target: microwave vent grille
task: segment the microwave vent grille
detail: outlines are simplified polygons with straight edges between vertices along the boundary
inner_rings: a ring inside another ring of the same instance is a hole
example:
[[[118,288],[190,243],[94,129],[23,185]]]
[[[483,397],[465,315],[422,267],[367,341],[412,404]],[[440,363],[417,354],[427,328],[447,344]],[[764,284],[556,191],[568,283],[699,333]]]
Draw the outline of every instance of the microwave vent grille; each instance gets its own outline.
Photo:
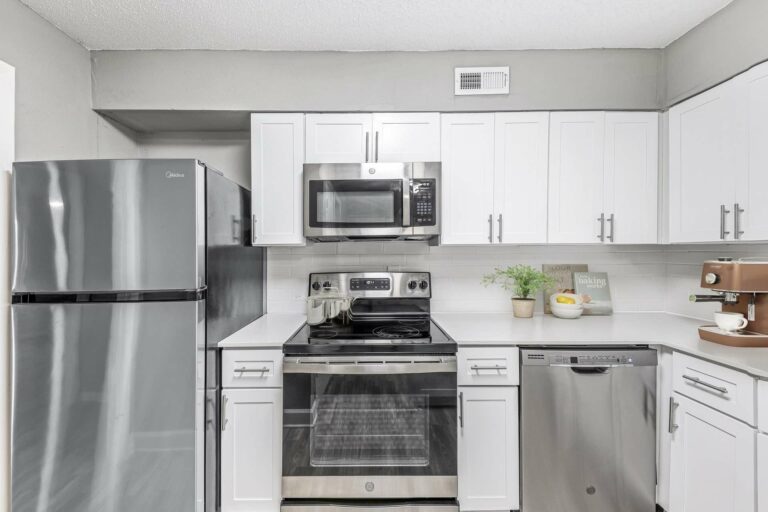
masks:
[[[455,95],[474,95],[505,94],[509,94],[509,67],[474,67],[472,68],[455,68]]]

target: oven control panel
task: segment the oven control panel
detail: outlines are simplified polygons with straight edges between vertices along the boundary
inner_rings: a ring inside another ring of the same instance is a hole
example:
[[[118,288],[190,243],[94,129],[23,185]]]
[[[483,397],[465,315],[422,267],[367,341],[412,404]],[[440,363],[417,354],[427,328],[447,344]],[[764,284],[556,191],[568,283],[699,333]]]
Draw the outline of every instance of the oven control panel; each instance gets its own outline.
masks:
[[[427,299],[431,298],[431,278],[428,272],[342,272],[338,273],[325,273],[309,274],[309,296],[320,296],[332,294],[360,298],[418,298]]]
[[[437,200],[436,195],[436,179],[413,179],[411,182],[411,214],[413,226],[434,226],[436,223]]]
[[[350,290],[354,291],[363,290],[391,290],[391,280],[387,278],[350,278]]]

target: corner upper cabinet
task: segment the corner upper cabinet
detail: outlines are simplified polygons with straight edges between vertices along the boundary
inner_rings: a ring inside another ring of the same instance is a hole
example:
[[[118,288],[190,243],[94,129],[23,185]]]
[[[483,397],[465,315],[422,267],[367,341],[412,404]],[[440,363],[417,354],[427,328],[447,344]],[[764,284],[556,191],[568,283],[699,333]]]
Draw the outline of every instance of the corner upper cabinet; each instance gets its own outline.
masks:
[[[370,161],[371,155],[372,119],[370,114],[306,114],[306,148],[305,163],[358,163]]]
[[[279,512],[281,500],[282,420],[282,389],[226,389],[222,391],[221,458],[221,512]]]
[[[619,244],[656,244],[659,238],[658,233],[659,115],[655,112],[610,112],[605,114],[604,205],[604,210],[606,217],[606,242]]]
[[[671,108],[669,112],[669,241],[673,243],[706,242],[733,240],[732,218],[735,199],[735,185],[741,170],[738,152],[739,127],[736,85],[731,81],[696,96]]]
[[[482,245],[492,243],[494,223],[493,217],[494,185],[494,114],[478,113],[441,115],[442,195],[442,211],[441,244],[448,245]]]
[[[549,222],[548,239],[549,243],[596,243],[605,238],[605,225],[600,219],[603,213],[604,177],[605,112],[553,112],[550,116],[549,199]]]
[[[306,114],[306,163],[351,163],[376,162],[440,161],[440,115],[436,113],[376,113],[372,114]]]
[[[302,174],[304,155],[304,114],[251,114],[252,244],[259,246],[300,246],[306,243],[303,235]]]

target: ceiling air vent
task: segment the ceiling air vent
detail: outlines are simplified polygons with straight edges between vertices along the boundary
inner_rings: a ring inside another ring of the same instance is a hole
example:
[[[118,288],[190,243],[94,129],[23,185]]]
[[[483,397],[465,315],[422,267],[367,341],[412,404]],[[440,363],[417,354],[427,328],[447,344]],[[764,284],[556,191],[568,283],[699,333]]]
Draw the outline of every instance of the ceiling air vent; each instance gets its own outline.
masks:
[[[455,95],[476,95],[499,94],[509,94],[509,67],[475,67],[473,68],[455,68]]]

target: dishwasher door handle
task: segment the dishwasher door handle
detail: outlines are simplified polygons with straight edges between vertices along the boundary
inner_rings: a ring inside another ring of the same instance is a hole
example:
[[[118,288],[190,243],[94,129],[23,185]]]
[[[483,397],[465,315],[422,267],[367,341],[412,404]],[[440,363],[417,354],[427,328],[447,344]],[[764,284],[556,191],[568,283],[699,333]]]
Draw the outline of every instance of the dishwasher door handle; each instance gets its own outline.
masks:
[[[609,374],[610,368],[605,366],[571,366],[570,368],[574,373],[586,375],[604,375]]]

